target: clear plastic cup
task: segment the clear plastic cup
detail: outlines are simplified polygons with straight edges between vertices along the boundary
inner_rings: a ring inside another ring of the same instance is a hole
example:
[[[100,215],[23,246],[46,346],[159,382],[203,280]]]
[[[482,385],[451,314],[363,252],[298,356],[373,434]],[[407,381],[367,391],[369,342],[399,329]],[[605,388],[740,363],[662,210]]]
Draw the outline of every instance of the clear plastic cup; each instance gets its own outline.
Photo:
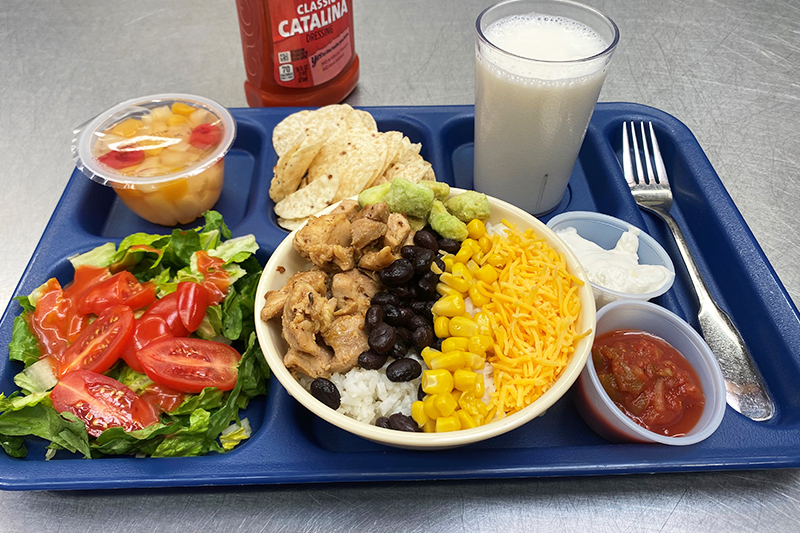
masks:
[[[113,188],[121,200],[136,214],[152,223],[168,226],[192,222],[205,211],[212,208],[219,198],[224,182],[224,159],[231,146],[236,133],[235,121],[226,108],[213,100],[188,94],[161,94],[132,99],[118,104],[90,120],[75,131],[72,148],[77,167],[92,180]]]
[[[584,211],[570,211],[555,216],[546,225],[556,233],[569,227],[573,227],[582,238],[593,242],[607,250],[614,248],[623,233],[634,227],[626,222],[611,216],[594,212]],[[640,230],[638,235],[639,243],[638,255],[640,264],[663,266],[669,271],[669,275],[664,284],[652,291],[645,293],[632,293],[616,291],[590,281],[593,289],[597,310],[614,301],[626,299],[646,301],[661,295],[671,288],[674,282],[675,274],[675,267],[670,257],[664,249],[658,242],[645,232]],[[583,265],[585,270],[589,269],[589,265]]]
[[[628,300],[620,300],[606,306],[597,312],[596,335],[615,330],[628,329],[644,331],[664,339],[684,356],[698,374],[705,397],[705,403],[702,414],[696,425],[684,436],[667,436],[649,431],[632,420],[611,400],[600,382],[591,357],[584,368],[576,384],[575,404],[580,414],[591,428],[606,439],[616,442],[658,443],[678,446],[695,444],[709,437],[721,423],[726,407],[726,393],[724,380],[719,365],[710,349],[703,339],[691,326],[676,315],[658,305],[648,302]]]

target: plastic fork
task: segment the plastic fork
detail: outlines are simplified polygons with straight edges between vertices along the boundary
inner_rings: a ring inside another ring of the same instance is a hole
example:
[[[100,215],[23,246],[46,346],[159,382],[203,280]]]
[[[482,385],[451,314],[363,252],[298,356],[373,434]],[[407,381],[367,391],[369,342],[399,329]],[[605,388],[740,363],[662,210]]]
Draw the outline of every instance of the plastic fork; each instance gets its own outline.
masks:
[[[649,123],[649,146],[644,122],[639,123],[641,135],[637,135],[636,128],[631,121],[629,141],[628,123],[623,123],[623,171],[635,201],[642,208],[660,217],[671,230],[684,263],[697,299],[699,324],[704,338],[719,362],[726,383],[727,403],[736,411],[755,421],[767,421],[775,415],[775,406],[739,332],[729,316],[719,306],[710,293],[679,226],[670,213],[673,202],[673,196],[652,124]],[[643,163],[640,151],[645,158]]]

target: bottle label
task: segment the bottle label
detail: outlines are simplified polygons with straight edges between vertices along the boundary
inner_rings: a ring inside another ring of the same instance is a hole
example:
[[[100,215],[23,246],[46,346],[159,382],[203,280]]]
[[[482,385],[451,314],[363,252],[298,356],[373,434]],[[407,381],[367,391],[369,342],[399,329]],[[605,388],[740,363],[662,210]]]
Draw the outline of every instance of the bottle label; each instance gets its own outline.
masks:
[[[354,54],[352,27],[352,15],[346,0],[292,0],[268,3],[274,49],[275,80],[280,86],[299,88],[317,86],[330,80],[342,72]]]

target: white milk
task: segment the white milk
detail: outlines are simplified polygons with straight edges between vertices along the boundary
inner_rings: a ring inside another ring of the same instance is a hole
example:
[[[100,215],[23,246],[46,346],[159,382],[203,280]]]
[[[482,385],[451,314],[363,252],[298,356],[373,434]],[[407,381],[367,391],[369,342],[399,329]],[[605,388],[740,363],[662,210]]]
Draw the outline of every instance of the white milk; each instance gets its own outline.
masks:
[[[570,19],[532,14],[503,18],[484,29],[485,39],[508,54],[479,41],[476,49],[475,189],[510,202],[534,214],[543,214],[557,207],[563,196],[603,83],[610,54],[590,60],[578,61],[604,52],[609,44],[588,26]]]

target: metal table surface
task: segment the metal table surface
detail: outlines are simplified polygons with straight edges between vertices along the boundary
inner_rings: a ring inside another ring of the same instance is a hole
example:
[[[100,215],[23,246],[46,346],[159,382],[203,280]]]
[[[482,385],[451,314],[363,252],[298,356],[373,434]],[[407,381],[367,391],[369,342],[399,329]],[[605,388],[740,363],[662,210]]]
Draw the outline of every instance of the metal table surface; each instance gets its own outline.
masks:
[[[327,485],[102,492],[0,492],[0,531],[231,531],[488,531],[492,530],[623,531],[796,531],[800,512],[800,473],[794,469],[638,476],[462,482]],[[172,91],[202,94],[231,107],[245,107],[243,63],[234,1],[174,0],[37,2],[5,0],[0,5],[0,93],[2,97],[0,225],[5,229],[0,264],[0,304],[5,308],[74,167],[69,148],[72,128],[114,103],[135,96]],[[800,202],[800,129],[800,3],[796,0],[656,1],[589,0],[618,23],[622,37],[600,100],[644,103],[662,109],[683,121],[695,134],[794,301],[800,301],[800,226],[796,223]],[[353,105],[424,105],[473,103],[473,21],[489,0],[354,0],[356,47],[362,63],[360,84],[347,101]]]

